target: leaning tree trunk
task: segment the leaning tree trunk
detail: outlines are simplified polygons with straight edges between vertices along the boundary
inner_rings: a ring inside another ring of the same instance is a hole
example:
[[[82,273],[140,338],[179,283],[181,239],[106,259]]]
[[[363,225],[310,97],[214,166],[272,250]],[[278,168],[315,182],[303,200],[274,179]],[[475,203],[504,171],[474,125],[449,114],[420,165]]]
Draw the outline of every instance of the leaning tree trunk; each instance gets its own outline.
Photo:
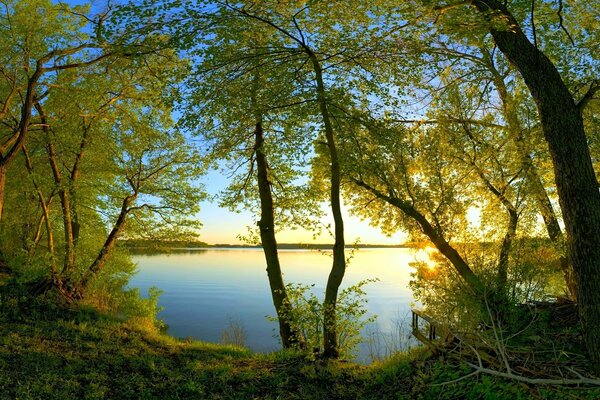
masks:
[[[269,177],[269,168],[263,147],[264,143],[264,133],[261,119],[259,116],[255,128],[255,139],[254,150],[256,158],[257,172],[257,180],[261,209],[261,217],[258,223],[263,250],[267,266],[267,273],[273,302],[278,318],[280,336],[283,348],[289,348],[296,344],[302,344],[302,339],[299,332],[294,332],[290,323],[289,306],[286,310],[287,296],[279,259],[275,234],[274,211],[274,206]]]
[[[398,198],[385,195],[385,194],[367,183],[359,179],[352,179],[356,185],[365,189],[380,199],[397,208],[419,225],[422,231],[429,239],[440,253],[446,257],[458,274],[463,280],[468,288],[477,299],[483,302],[486,295],[486,288],[484,284],[458,252],[427,219],[427,218],[409,203]]]
[[[597,181],[592,164],[580,109],[574,100],[556,68],[546,55],[530,42],[506,7],[497,0],[473,0],[472,4],[490,20],[498,14],[505,18],[510,26],[503,30],[496,29],[490,23],[490,31],[497,46],[521,74],[536,103],[544,135],[549,148],[553,163],[557,190],[567,233],[568,254],[572,264],[577,284],[579,309],[585,340],[590,357],[596,366],[600,365],[600,277],[600,195]]]
[[[88,269],[84,274],[73,291],[75,297],[79,298],[83,297],[91,279],[97,275],[104,267],[116,244],[119,236],[125,227],[127,216],[130,210],[130,205],[134,202],[137,197],[137,194],[127,195],[123,200],[122,206],[118,217],[102,248],[99,252],[96,258]]]
[[[339,357],[337,322],[336,311],[338,292],[344,276],[346,267],[344,230],[343,219],[341,211],[341,197],[340,193],[341,179],[340,167],[335,140],[333,128],[328,109],[321,65],[315,54],[311,51],[307,51],[314,69],[317,87],[317,100],[324,126],[327,145],[329,150],[330,162],[330,178],[331,182],[330,195],[331,208],[334,220],[334,229],[335,241],[333,249],[333,264],[328,279],[325,293],[323,330],[324,340],[324,358],[335,358]]]

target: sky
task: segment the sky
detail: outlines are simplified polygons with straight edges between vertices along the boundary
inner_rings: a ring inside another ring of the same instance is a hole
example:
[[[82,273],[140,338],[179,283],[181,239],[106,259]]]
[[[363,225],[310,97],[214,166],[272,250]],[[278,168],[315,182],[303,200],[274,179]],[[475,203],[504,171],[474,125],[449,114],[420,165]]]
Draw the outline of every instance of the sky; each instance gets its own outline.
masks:
[[[201,205],[201,210],[198,216],[203,225],[200,231],[200,240],[212,244],[243,244],[236,236],[247,233],[247,226],[255,226],[255,221],[259,218],[248,212],[236,213],[220,207],[214,202],[203,201]],[[380,229],[370,226],[367,221],[363,221],[344,212],[344,220],[346,243],[351,244],[358,240],[362,244],[382,244],[389,245],[402,244],[408,240],[407,234],[399,232],[390,237],[382,234]],[[313,233],[308,231],[284,229],[277,234],[277,242],[282,243],[333,243],[334,239],[326,233],[313,241]],[[227,178],[221,173],[217,171],[212,171],[201,180],[209,194],[216,194],[227,186]],[[322,221],[325,225],[333,223],[333,219],[325,206],[326,215]]]

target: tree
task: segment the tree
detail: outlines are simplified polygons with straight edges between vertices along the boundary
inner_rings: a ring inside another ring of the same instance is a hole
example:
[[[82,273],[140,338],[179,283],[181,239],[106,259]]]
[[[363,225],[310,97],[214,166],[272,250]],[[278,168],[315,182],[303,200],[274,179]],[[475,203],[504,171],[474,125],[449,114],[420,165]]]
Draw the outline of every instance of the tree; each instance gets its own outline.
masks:
[[[315,94],[327,145],[330,165],[330,190],[329,199],[334,221],[333,265],[327,283],[324,302],[324,317],[323,328],[324,350],[323,355],[327,358],[337,358],[339,355],[337,343],[336,314],[336,306],[338,291],[344,277],[346,266],[343,218],[341,211],[341,195],[340,191],[341,175],[335,136],[330,114],[326,89],[321,62],[314,50],[305,39],[305,36],[296,17],[308,10],[304,8],[298,9],[294,7],[285,11],[291,15],[284,15],[283,23],[292,24],[296,27],[297,32],[293,33],[285,27],[272,20],[270,14],[274,11],[269,9],[263,10],[263,15],[258,14],[254,11],[249,12],[243,9],[237,9],[241,14],[251,19],[258,20],[292,42],[303,53],[311,67],[314,74]]]
[[[542,128],[552,158],[557,190],[567,233],[568,254],[572,264],[577,284],[579,309],[584,335],[590,356],[596,364],[600,363],[600,335],[595,327],[600,326],[600,296],[598,291],[600,284],[600,194],[588,147],[582,115],[582,108],[594,94],[596,85],[592,84],[583,101],[576,101],[569,90],[555,64],[537,45],[535,35],[533,44],[522,29],[518,20],[507,6],[496,0],[474,0],[469,2],[485,20],[488,30],[499,49],[519,72],[528,87],[537,107]],[[445,6],[438,10],[446,10],[454,6]],[[559,9],[557,16],[562,19]]]
[[[47,95],[47,91],[51,88],[47,79],[52,80],[52,75],[59,71],[78,68],[96,63],[114,53],[107,46],[89,35],[83,33],[83,28],[91,21],[79,16],[84,10],[80,7],[69,7],[63,4],[54,6],[49,0],[33,0],[31,1],[6,1],[3,8],[4,16],[0,27],[3,37],[8,38],[4,43],[1,52],[3,56],[1,73],[4,79],[2,83],[0,120],[4,121],[0,151],[0,220],[2,216],[6,181],[9,166],[21,151],[30,130],[35,104]],[[105,16],[101,16],[91,25],[101,25]]]
[[[200,223],[193,217],[204,194],[196,180],[203,172],[204,162],[182,133],[174,129],[170,93],[179,80],[184,65],[172,51],[162,51],[139,58],[114,60],[56,74],[52,82],[54,90],[35,106],[43,135],[29,137],[25,161],[42,209],[49,243],[51,279],[38,285],[33,291],[48,290],[48,281],[67,298],[84,297],[91,282],[105,267],[114,251],[118,238],[123,235],[171,239],[193,236]],[[64,266],[60,272],[56,267],[51,213],[44,196],[48,191],[59,194],[61,205]],[[50,181],[39,179],[44,173],[52,177]],[[112,225],[103,239],[104,225]]]

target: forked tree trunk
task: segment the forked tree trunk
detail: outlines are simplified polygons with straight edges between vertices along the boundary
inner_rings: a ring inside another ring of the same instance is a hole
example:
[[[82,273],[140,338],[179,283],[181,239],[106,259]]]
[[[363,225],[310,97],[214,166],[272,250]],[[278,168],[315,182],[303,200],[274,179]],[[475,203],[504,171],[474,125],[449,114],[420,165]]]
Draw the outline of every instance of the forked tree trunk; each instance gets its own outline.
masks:
[[[473,0],[472,4],[482,13],[491,19],[498,15],[502,16],[510,25],[508,29],[499,30],[490,25],[490,31],[497,46],[521,74],[536,103],[544,135],[549,148],[553,163],[557,190],[567,233],[568,252],[576,279],[578,301],[584,336],[589,354],[596,368],[600,368],[600,278],[600,195],[597,181],[592,164],[580,109],[574,100],[556,68],[546,55],[530,42],[506,7],[498,0]]]

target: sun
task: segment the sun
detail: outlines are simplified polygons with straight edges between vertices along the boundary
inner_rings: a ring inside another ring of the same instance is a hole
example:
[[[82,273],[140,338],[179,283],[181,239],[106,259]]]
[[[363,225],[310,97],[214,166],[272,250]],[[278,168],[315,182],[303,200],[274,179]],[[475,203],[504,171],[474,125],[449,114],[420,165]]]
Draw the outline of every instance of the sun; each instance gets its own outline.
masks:
[[[438,251],[434,246],[428,245],[424,247],[416,249],[414,253],[414,257],[416,262],[420,264],[425,265],[430,270],[434,270],[437,268],[438,264],[435,259],[435,255]]]

